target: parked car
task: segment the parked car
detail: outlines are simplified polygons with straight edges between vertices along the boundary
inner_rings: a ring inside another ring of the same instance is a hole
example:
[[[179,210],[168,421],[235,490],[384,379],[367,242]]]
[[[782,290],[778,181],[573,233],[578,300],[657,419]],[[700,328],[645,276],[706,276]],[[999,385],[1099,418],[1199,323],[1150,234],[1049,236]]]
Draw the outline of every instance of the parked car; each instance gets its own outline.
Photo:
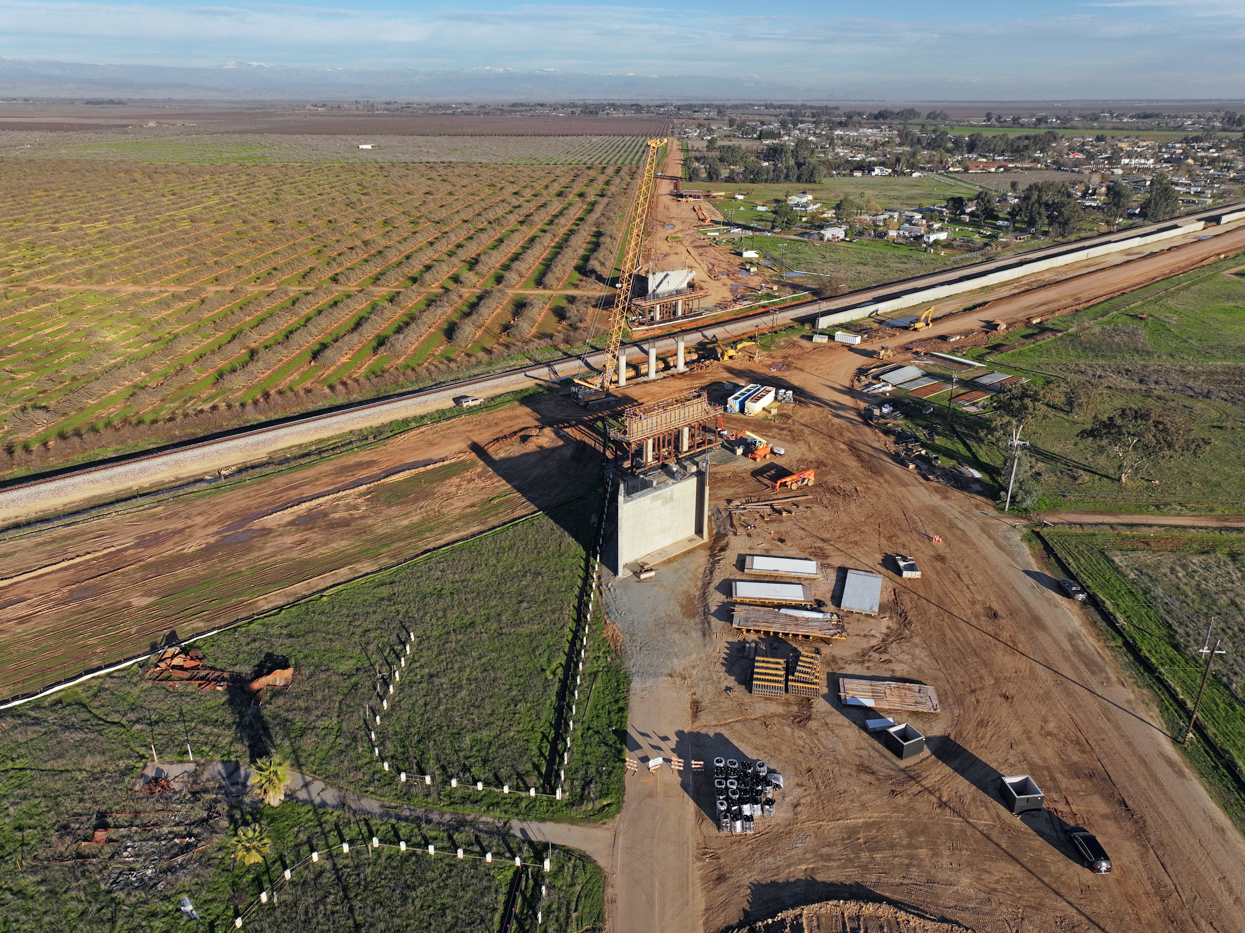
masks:
[[[1087,597],[1087,593],[1076,581],[1066,578],[1058,581],[1060,586],[1066,595],[1070,598],[1079,601],[1085,601]]]
[[[1112,871],[1112,862],[1106,851],[1097,838],[1083,827],[1077,826],[1070,826],[1065,831],[1067,836],[1091,871],[1098,874],[1106,874]]]
[[[454,404],[461,408],[469,408],[479,406],[484,402],[482,398],[471,396],[459,396],[454,399]]]

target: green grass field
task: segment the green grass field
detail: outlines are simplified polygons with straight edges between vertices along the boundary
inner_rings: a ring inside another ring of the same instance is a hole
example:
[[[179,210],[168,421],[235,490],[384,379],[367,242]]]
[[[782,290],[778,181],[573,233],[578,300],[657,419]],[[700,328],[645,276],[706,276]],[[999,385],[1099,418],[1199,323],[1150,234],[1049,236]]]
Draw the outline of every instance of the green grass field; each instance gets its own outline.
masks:
[[[1046,408],[1027,433],[1044,463],[1042,481],[1046,492],[1041,509],[1101,507],[1130,511],[1240,511],[1245,498],[1245,472],[1239,467],[1245,456],[1245,319],[1240,310],[1245,303],[1245,282],[1228,272],[1242,263],[1237,256],[1006,337],[1002,352],[978,351],[970,353],[1045,383],[1079,375],[1097,381],[1103,388],[1094,410],[1074,415],[1056,405]],[[1076,437],[1097,412],[1108,412],[1127,404],[1150,406],[1193,420],[1197,435],[1211,440],[1205,453],[1146,466],[1132,481],[1120,483],[1112,460]]]
[[[983,259],[984,253],[947,254],[926,253],[923,249],[876,240],[862,240],[826,243],[758,237],[754,240],[758,247],[765,249],[800,271],[844,276],[849,289],[853,290],[885,282],[903,279]],[[751,248],[751,238],[745,238],[745,248]]]
[[[1238,566],[1245,560],[1245,535],[1229,532],[1190,532],[1182,529],[1149,527],[1143,530],[1132,529],[1090,533],[1049,528],[1040,533],[1065,565],[1086,586],[1114,624],[1114,633],[1127,645],[1135,668],[1154,690],[1168,730],[1177,739],[1182,739],[1205,666],[1195,651],[1202,646],[1205,619],[1196,600],[1188,601],[1187,583],[1177,584],[1182,568],[1196,562]],[[1226,685],[1240,670],[1220,667],[1229,676],[1212,678],[1207,685],[1199,715],[1204,733],[1187,747],[1190,759],[1226,811],[1240,827],[1245,825],[1245,702]],[[1239,608],[1245,596],[1239,572],[1215,575],[1223,597]],[[1230,645],[1239,643],[1243,630],[1239,614],[1224,619],[1221,631]],[[1135,573],[1136,564],[1142,564],[1151,572],[1144,581]]]
[[[310,851],[339,850],[325,865],[303,865],[274,903],[248,915],[248,929],[497,930],[514,869],[369,848],[369,840],[504,854],[538,864],[540,855],[519,842],[466,831],[405,824],[307,808],[288,800],[279,809],[264,811],[273,850],[265,863],[246,870],[229,862],[224,844],[236,825],[257,818],[257,810],[203,788],[171,798],[135,794],[135,780],[154,750],[161,762],[249,761],[274,752],[302,772],[391,802],[461,812],[591,819],[614,814],[621,802],[628,679],[594,619],[570,763],[565,768],[569,800],[448,789],[449,776],[469,777],[526,788],[540,782],[578,587],[585,569],[585,546],[600,500],[591,498],[457,546],[199,642],[208,665],[252,674],[287,663],[296,670],[295,682],[257,707],[243,690],[174,690],[144,681],[140,667],[131,667],[0,714],[0,738],[6,750],[0,781],[8,812],[0,827],[0,930],[20,932],[51,929],[157,931],[177,924],[176,900],[186,893],[219,930]],[[522,880],[519,929],[535,929],[535,910],[543,910],[546,930],[593,930],[603,926],[603,881],[597,868],[568,854],[555,858],[550,897],[542,902],[534,874]],[[381,672],[402,671],[384,718],[386,752],[408,755],[438,783],[401,785],[379,765],[363,714]],[[83,845],[100,827],[109,830],[109,845]]]

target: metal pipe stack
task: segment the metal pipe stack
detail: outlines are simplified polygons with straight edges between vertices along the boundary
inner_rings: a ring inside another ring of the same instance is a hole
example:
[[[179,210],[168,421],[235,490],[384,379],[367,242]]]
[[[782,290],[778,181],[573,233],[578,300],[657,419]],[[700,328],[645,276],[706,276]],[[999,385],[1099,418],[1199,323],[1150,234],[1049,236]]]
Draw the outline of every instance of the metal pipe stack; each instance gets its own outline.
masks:
[[[773,816],[776,804],[774,792],[775,786],[781,786],[781,775],[770,771],[765,761],[741,761],[719,757],[713,760],[712,778],[715,792],[715,810],[720,831],[747,834],[755,832],[755,818],[762,816]]]

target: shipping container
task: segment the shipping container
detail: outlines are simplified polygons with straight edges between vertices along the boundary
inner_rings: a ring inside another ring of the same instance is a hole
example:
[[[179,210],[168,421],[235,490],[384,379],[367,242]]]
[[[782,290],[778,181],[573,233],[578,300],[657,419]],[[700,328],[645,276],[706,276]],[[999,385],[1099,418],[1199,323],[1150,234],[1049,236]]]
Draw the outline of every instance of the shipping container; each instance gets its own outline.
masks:
[[[848,332],[836,331],[833,338],[838,342],[853,345],[857,345],[861,343],[862,339],[861,335]]]
[[[805,558],[783,557],[764,555],[749,555],[745,557],[744,572],[750,573],[815,578],[819,577],[818,561]]]
[[[743,410],[744,401],[762,388],[759,384],[751,384],[738,391],[729,398],[726,404],[726,412],[740,414]]]

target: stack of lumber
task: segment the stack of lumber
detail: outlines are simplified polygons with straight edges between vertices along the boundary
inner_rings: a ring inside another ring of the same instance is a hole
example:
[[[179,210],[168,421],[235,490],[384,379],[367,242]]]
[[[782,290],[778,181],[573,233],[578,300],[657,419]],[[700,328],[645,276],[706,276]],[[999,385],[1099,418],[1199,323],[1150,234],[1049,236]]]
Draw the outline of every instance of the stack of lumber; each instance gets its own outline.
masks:
[[[925,684],[888,681],[871,681],[842,677],[839,680],[839,700],[841,705],[860,706],[882,709],[934,713],[940,711],[935,689]]]
[[[786,692],[786,664],[782,658],[768,657],[759,657],[755,659],[752,678],[752,694],[763,696],[784,696]]]
[[[847,630],[840,622],[840,617],[832,613],[811,613],[799,615],[770,608],[740,605],[733,608],[732,625],[736,631],[749,632],[778,637],[792,637],[815,638],[826,640],[844,638]]]
[[[789,692],[794,695],[809,697],[820,697],[822,683],[821,658],[819,653],[799,653],[795,670],[790,676],[788,686]]]

